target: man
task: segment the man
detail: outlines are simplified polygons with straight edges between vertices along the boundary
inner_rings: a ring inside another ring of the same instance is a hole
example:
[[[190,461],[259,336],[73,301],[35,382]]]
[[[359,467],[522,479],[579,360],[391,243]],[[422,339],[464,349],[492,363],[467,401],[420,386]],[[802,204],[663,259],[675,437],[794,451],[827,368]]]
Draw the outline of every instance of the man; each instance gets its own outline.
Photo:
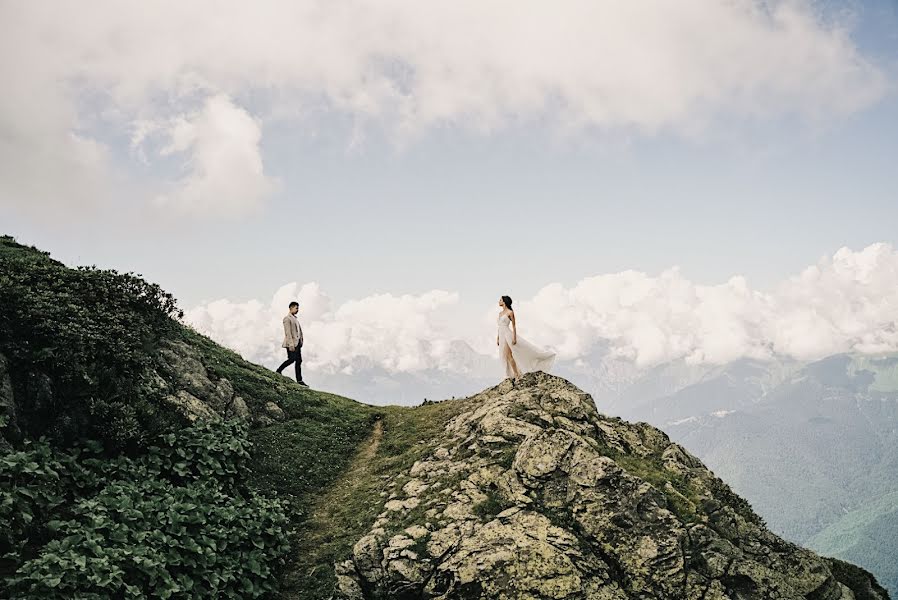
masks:
[[[284,340],[282,345],[287,351],[287,360],[283,362],[277,370],[277,374],[281,374],[283,370],[291,364],[295,364],[296,381],[300,385],[308,387],[302,378],[301,369],[301,348],[303,344],[303,337],[302,330],[296,317],[299,309],[299,303],[294,301],[289,304],[289,313],[283,318],[284,334]]]

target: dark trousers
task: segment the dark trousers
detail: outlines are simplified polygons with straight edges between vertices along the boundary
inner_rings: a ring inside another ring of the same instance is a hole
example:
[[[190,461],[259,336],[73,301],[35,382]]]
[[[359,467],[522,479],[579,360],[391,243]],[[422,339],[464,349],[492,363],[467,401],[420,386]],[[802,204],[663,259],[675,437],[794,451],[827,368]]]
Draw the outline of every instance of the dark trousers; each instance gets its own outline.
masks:
[[[277,370],[279,374],[287,367],[291,364],[295,364],[295,373],[297,382],[302,382],[301,364],[302,360],[301,353],[301,347],[297,347],[294,351],[287,350],[287,360],[280,365]]]

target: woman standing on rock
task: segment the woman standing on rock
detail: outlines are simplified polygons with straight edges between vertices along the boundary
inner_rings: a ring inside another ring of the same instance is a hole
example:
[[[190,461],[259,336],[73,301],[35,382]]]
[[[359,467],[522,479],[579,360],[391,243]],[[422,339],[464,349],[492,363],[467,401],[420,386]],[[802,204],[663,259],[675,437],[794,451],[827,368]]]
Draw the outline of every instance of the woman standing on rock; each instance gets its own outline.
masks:
[[[501,360],[504,362],[507,377],[512,377],[516,381],[525,373],[535,371],[547,371],[552,367],[555,357],[554,353],[540,349],[523,338],[517,336],[517,330],[515,314],[512,308],[512,300],[509,296],[505,295],[499,298],[500,313],[498,319],[497,347],[499,346]]]

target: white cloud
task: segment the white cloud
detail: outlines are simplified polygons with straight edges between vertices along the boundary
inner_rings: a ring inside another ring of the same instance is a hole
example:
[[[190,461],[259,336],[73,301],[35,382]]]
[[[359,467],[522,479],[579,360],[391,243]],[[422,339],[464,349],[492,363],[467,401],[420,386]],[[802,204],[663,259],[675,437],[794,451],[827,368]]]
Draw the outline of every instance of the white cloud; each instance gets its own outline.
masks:
[[[300,318],[305,338],[311,342],[303,350],[304,364],[310,368],[333,372],[352,368],[360,362],[391,372],[407,372],[441,368],[450,355],[451,321],[449,314],[458,301],[458,294],[437,290],[418,295],[403,295],[379,294],[359,300],[349,300],[336,308],[315,282],[303,285],[291,283],[279,288],[269,304],[253,300],[242,303],[220,300],[209,302],[185,311],[185,319],[198,330],[233,348],[249,359],[272,365],[282,360],[284,352],[280,346],[283,333],[281,322],[290,301],[297,299],[300,304]]]
[[[451,3],[266,1],[252,3],[174,0],[135,4],[99,0],[91,3],[7,3],[0,5],[0,74],[5,84],[0,107],[0,178],[3,203],[44,202],[58,193],[69,195],[86,180],[105,178],[96,139],[86,133],[137,128],[143,122],[167,122],[195,111],[210,98],[259,98],[269,114],[301,114],[312,105],[344,112],[400,135],[419,134],[448,122],[485,132],[523,121],[548,121],[565,130],[625,128],[647,133],[663,130],[693,132],[718,119],[760,119],[796,114],[819,119],[860,110],[881,97],[887,85],[881,70],[861,55],[845,30],[817,14],[811,0],[733,0],[579,1],[522,5],[509,0],[485,3],[466,0]],[[258,141],[240,109],[232,105],[216,119],[208,113],[205,130],[195,118],[191,149],[197,172],[186,180],[176,202],[192,206],[227,187],[216,180],[228,167],[213,165],[212,140],[223,134],[223,123],[242,124],[224,164],[242,157],[240,171],[250,179],[248,194],[259,193],[261,167],[256,162]],[[38,173],[51,174],[35,189]]]
[[[216,95],[207,100],[202,110],[196,114],[174,120],[166,130],[170,143],[161,149],[160,155],[187,154],[187,175],[175,184],[174,189],[156,199],[159,204],[180,214],[238,216],[254,210],[276,187],[275,181],[264,174],[259,146],[261,131],[258,122],[224,95]],[[146,129],[139,129],[137,143],[146,135]]]
[[[739,275],[720,285],[702,285],[688,280],[674,267],[656,278],[633,270],[587,278],[569,289],[554,283],[543,288],[534,298],[514,301],[523,337],[556,348],[562,361],[577,361],[599,346],[608,346],[613,355],[628,358],[643,367],[681,358],[692,363],[724,363],[743,357],[766,359],[778,355],[810,360],[841,352],[898,352],[898,251],[886,244],[874,244],[858,252],[843,248],[769,291],[752,290]],[[186,319],[203,332],[254,360],[271,365],[280,361],[280,320],[290,299],[300,298],[302,322],[308,343],[304,350],[307,366],[324,371],[351,373],[366,367],[401,373],[453,369],[460,373],[470,368],[471,358],[459,356],[457,340],[464,340],[496,360],[489,342],[494,315],[491,311],[487,323],[461,323],[459,294],[436,290],[418,295],[381,294],[335,306],[316,284],[290,283],[276,292],[271,302],[234,303],[223,299],[186,310]]]
[[[701,285],[685,279],[675,267],[655,277],[632,271],[586,278],[568,290],[557,284],[546,286],[533,299],[522,303],[520,313],[528,317],[540,340],[558,348],[561,358],[574,359],[586,354],[599,339],[610,340],[613,353],[646,365],[682,358],[690,362],[724,363],[742,357],[765,359],[778,354],[807,360],[847,351],[869,353],[898,351],[898,253],[889,244],[873,244],[858,252],[843,248],[769,291],[750,290],[744,278],[737,276],[720,285]]]

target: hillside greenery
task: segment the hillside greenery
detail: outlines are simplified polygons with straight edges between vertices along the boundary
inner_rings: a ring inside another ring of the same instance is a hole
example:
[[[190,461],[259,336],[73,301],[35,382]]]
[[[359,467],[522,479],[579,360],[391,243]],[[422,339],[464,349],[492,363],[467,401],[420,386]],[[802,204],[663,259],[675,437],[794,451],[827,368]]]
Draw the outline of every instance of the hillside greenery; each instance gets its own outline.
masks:
[[[174,426],[170,415],[156,409],[159,400],[147,378],[157,363],[156,351],[162,337],[173,331],[180,313],[172,296],[137,276],[93,267],[68,268],[38,250],[20,245],[5,236],[0,239],[0,352],[7,359],[13,390],[31,400],[19,403],[16,425],[25,437],[46,436],[56,443],[67,446],[82,436],[100,441],[110,450],[132,449],[146,442],[148,438]]]
[[[258,598],[275,589],[274,575],[289,550],[286,513],[281,501],[252,492],[241,480],[250,449],[244,425],[236,423],[197,424],[160,437],[140,457],[106,456],[99,443],[87,443],[62,450],[51,447],[45,440],[24,443],[22,449],[0,456],[0,519],[9,525],[0,539],[7,597],[24,599],[113,598]]]
[[[334,395],[301,388],[280,375],[248,362],[180,323],[181,312],[172,296],[137,275],[89,267],[69,268],[39,250],[0,236],[0,517],[11,525],[0,540],[0,596],[19,597],[258,597],[275,593],[289,547],[308,547],[298,537],[314,503],[347,466],[384,411]],[[187,343],[200,354],[204,368],[215,378],[226,378],[253,407],[274,401],[286,413],[286,420],[260,428],[228,422],[192,424],[162,401],[160,389],[160,349],[169,339]]]
[[[869,570],[875,573],[881,584],[891,591],[898,590],[898,565],[895,558],[898,553],[898,492],[892,492],[866,504],[862,507],[848,513],[808,541],[808,546],[821,554],[836,557],[853,563],[862,564]]]
[[[470,407],[474,399],[430,403],[417,407],[377,407],[295,385],[291,380],[245,360],[181,323],[182,314],[172,296],[137,275],[89,267],[69,268],[39,250],[0,236],[0,518],[7,526],[0,534],[0,598],[259,598],[321,600],[330,597],[336,578],[334,565],[349,556],[353,543],[369,530],[386,500],[385,485],[427,454],[448,420]],[[283,420],[191,422],[164,401],[162,349],[171,341],[190,346],[213,381],[226,379],[254,411],[273,401],[284,412]],[[664,491],[674,508],[688,518],[694,502],[693,490],[651,461],[621,458],[624,467]],[[503,507],[494,499],[475,509],[487,517]],[[508,467],[512,453],[495,458]]]
[[[325,600],[330,597],[336,580],[334,565],[350,556],[353,544],[371,527],[387,498],[382,494],[387,482],[433,451],[431,440],[436,439],[450,419],[465,410],[471,410],[471,400],[451,400],[414,407],[388,406],[379,409],[373,435],[362,446],[356,457],[336,481],[308,505],[309,512],[298,526],[293,563],[287,568],[281,593],[283,598],[294,600]],[[415,518],[426,508],[422,505],[408,517]]]

